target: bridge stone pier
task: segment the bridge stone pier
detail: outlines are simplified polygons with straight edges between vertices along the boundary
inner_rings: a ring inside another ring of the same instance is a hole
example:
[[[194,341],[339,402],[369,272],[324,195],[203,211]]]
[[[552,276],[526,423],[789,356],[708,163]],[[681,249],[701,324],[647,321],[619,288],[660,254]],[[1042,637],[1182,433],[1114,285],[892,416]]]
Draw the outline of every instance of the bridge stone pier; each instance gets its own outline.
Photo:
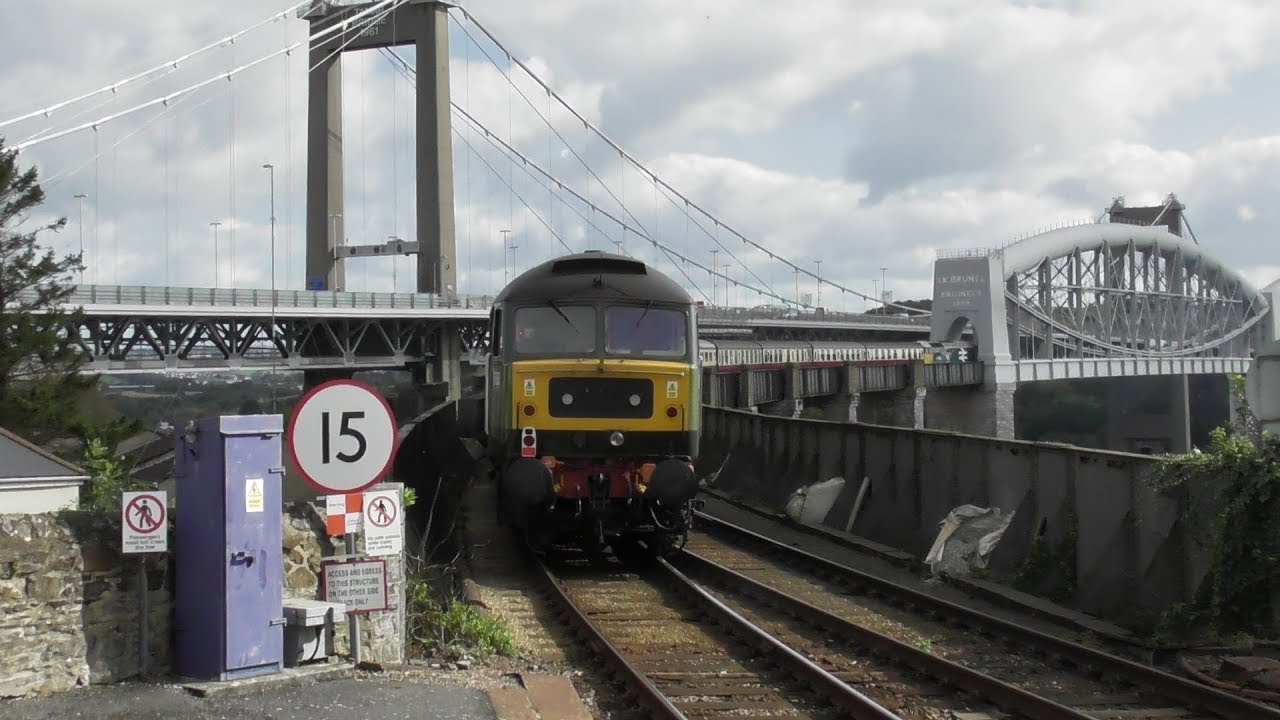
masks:
[[[1012,383],[996,383],[988,385],[964,388],[943,388],[931,390],[925,397],[924,408],[924,424],[915,426],[941,430],[948,430],[987,437],[1011,439],[1015,437],[1015,426],[1014,400],[1016,385]]]
[[[901,427],[916,428],[924,427],[925,411],[925,400],[929,395],[929,389],[924,386],[922,373],[912,371],[905,386],[899,389],[876,392],[865,392],[859,393],[856,417],[851,418],[853,421]]]

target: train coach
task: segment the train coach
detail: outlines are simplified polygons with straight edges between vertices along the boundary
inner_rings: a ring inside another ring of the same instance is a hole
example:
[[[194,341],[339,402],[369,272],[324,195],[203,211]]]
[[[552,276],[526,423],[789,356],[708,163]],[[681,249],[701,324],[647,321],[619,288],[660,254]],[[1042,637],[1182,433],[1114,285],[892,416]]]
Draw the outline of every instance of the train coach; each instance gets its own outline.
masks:
[[[701,338],[698,345],[699,359],[702,367],[726,370],[749,366],[758,369],[767,369],[771,366],[780,367],[790,364],[816,365],[853,362],[870,365],[905,364],[924,358],[925,350],[951,346],[969,348],[969,343],[892,342],[775,341]]]

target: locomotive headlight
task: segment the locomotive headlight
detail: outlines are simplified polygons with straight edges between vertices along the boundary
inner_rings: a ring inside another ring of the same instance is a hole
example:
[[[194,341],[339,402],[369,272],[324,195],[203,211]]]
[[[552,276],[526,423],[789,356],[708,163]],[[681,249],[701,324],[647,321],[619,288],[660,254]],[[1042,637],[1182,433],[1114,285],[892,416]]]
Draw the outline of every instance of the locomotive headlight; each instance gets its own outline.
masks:
[[[574,399],[572,394],[568,393],[564,393],[561,398],[562,404],[566,406],[571,405]]]
[[[610,434],[609,441],[613,447],[620,447],[623,443],[625,438],[622,432],[618,431],[615,431]]]
[[[640,405],[641,399],[638,394],[632,394],[629,398],[629,402],[632,407],[637,407]]]

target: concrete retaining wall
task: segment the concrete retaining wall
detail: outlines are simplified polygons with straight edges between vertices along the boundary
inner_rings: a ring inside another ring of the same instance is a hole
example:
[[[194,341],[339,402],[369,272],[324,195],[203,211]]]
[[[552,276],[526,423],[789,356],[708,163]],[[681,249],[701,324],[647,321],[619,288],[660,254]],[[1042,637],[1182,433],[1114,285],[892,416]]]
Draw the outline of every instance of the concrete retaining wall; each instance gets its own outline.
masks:
[[[1202,488],[1176,497],[1158,495],[1145,484],[1155,460],[1146,456],[930,431],[766,416],[709,407],[704,410],[703,449],[698,465],[703,476],[725,463],[715,487],[779,511],[795,488],[840,475],[849,481],[824,523],[844,530],[862,478],[870,477],[870,490],[853,528],[856,534],[924,557],[949,510],[961,504],[996,507],[1017,513],[989,564],[993,572],[1008,578],[1020,572],[1032,590],[1099,617],[1142,627],[1171,603],[1189,600],[1205,573],[1206,531],[1213,508]],[[1196,502],[1185,501],[1188,493],[1196,494]]]

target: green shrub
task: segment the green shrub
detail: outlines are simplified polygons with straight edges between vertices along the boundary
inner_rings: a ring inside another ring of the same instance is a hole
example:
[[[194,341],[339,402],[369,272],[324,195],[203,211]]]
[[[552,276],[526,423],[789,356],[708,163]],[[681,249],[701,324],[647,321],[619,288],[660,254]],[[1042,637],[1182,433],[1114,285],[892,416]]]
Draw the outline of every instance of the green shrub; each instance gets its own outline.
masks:
[[[1280,500],[1280,437],[1266,432],[1250,437],[1248,433],[1219,428],[1212,431],[1210,445],[1204,452],[1175,456],[1161,462],[1155,474],[1159,489],[1183,493],[1184,499],[1189,497],[1186,488],[1194,485],[1216,489],[1218,511],[1214,519],[1209,570],[1193,604],[1173,607],[1161,621],[1161,630],[1172,633],[1180,629],[1208,628],[1222,635],[1268,631],[1279,608],[1272,607],[1273,588],[1280,573]]]
[[[502,621],[451,597],[440,600],[433,593],[431,584],[420,576],[409,579],[407,591],[408,605],[407,615],[408,633],[412,643],[422,652],[454,658],[466,655],[482,659],[496,654],[511,657],[515,655],[514,641],[510,632]]]
[[[126,474],[122,463],[109,446],[97,437],[92,437],[87,440],[84,452],[84,462],[91,477],[82,491],[82,507],[87,510],[118,513],[121,507],[123,491],[134,489]]]

